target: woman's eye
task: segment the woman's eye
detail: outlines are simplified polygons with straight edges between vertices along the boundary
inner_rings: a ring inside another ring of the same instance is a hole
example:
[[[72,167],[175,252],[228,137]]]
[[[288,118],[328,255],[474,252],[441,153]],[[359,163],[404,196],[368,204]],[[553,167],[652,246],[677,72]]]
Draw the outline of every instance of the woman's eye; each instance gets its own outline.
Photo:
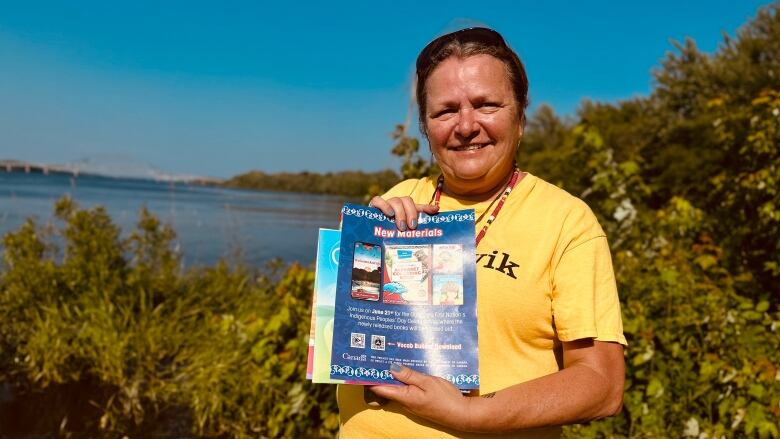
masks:
[[[439,118],[437,117],[441,117],[455,113],[456,110],[451,108],[448,108],[440,110],[434,114],[434,117]]]

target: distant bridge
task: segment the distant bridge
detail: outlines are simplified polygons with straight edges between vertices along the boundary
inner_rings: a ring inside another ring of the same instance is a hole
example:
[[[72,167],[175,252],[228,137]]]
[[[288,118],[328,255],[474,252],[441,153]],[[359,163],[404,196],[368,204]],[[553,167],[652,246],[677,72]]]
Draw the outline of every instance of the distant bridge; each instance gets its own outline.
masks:
[[[71,165],[57,165],[41,164],[29,162],[25,162],[16,160],[0,160],[0,170],[7,172],[41,173],[46,175],[51,174],[66,174],[78,177],[80,173],[79,168]]]
[[[88,158],[77,162],[65,164],[46,164],[13,160],[0,160],[0,171],[11,172],[37,173],[46,175],[51,174],[63,174],[75,177],[82,175],[93,175],[120,178],[140,179],[167,182],[183,182],[201,184],[219,184],[222,180],[217,178],[188,175],[176,175],[167,173],[148,164],[124,156],[102,156],[95,158]]]

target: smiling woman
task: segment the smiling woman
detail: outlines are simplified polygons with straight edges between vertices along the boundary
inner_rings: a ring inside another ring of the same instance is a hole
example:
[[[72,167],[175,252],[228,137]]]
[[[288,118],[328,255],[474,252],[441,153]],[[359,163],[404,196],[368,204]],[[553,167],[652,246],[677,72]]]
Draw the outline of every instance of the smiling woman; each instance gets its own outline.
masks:
[[[500,191],[512,171],[516,151],[523,131],[522,120],[522,110],[514,99],[512,86],[502,62],[489,55],[477,55],[463,59],[454,57],[447,58],[428,78],[426,87],[430,96],[425,116],[425,127],[430,146],[442,171],[447,177],[447,191],[472,196],[495,195],[496,190]]]
[[[421,126],[442,173],[439,177],[403,181],[383,196],[372,199],[371,204],[395,219],[399,230],[415,229],[419,212],[433,213],[472,207],[477,215],[477,302],[481,397],[465,397],[449,382],[396,364],[388,365],[394,377],[406,386],[340,386],[338,392],[342,438],[362,437],[479,437],[484,433],[499,433],[518,438],[559,438],[562,425],[615,415],[621,409],[624,378],[623,346],[625,339],[607,239],[592,212],[582,201],[532,175],[520,171],[513,162],[523,131],[528,84],[522,63],[497,32],[484,28],[472,28],[445,35],[428,44],[417,59],[417,91]]]

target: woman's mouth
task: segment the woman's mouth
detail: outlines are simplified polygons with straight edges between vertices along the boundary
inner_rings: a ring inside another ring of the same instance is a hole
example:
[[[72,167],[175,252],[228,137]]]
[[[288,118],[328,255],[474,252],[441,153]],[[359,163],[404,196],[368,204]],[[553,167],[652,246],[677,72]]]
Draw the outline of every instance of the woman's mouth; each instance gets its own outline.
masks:
[[[489,143],[480,143],[478,144],[471,144],[450,148],[451,149],[457,151],[472,151],[481,149],[489,145]]]

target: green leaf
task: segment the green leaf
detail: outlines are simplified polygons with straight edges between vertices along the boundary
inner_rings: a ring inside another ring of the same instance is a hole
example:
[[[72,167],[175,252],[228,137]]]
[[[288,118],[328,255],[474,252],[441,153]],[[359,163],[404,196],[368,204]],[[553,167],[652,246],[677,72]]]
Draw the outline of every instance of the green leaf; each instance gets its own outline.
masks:
[[[649,382],[646,391],[646,395],[655,398],[660,398],[664,393],[664,387],[661,381],[655,377],[652,377]]]
[[[763,398],[766,393],[766,390],[762,385],[758,384],[751,384],[749,387],[748,394],[759,400]]]

